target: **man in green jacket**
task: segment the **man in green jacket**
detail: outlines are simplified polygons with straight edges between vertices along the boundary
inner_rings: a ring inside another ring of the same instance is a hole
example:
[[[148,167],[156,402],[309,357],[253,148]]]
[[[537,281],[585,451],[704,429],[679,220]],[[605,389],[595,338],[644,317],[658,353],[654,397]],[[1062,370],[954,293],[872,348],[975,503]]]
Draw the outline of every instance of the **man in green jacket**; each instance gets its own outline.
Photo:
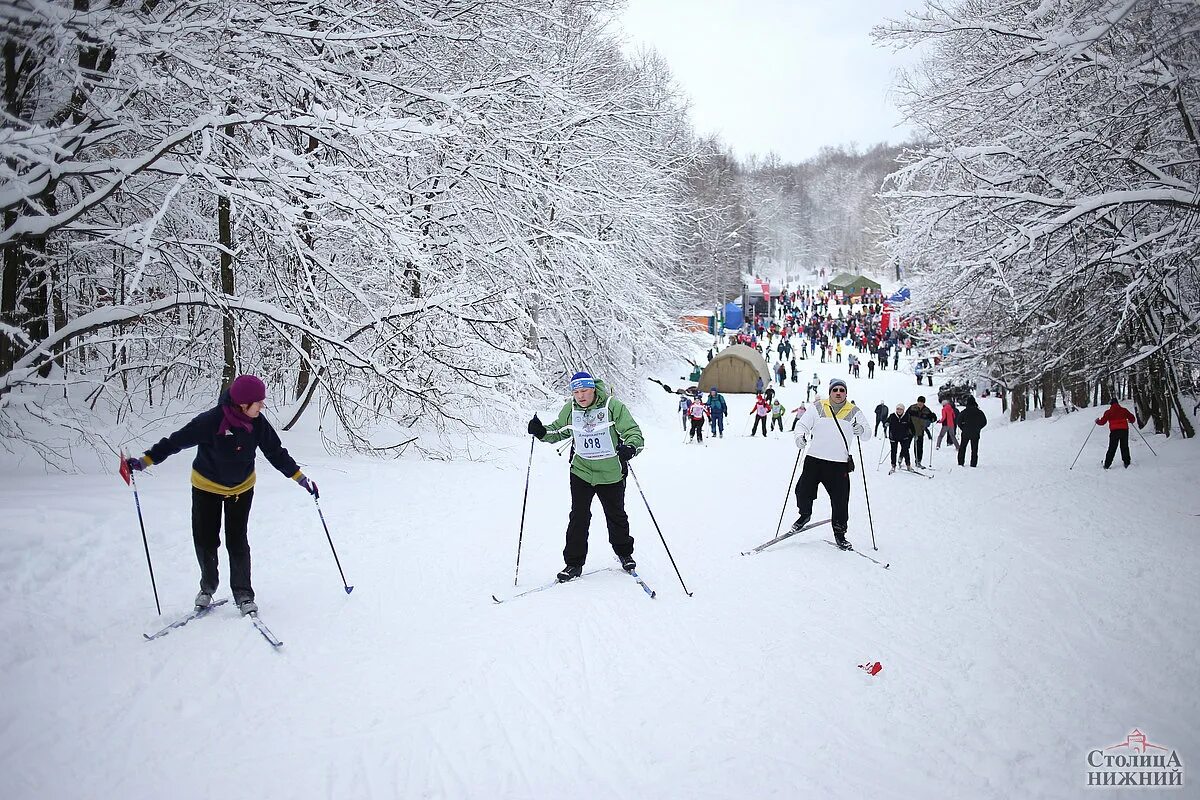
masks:
[[[566,566],[556,575],[559,581],[564,582],[580,576],[587,556],[592,499],[598,495],[606,518],[611,545],[626,572],[637,568],[633,556],[634,541],[629,532],[629,522],[624,506],[626,462],[643,450],[644,442],[641,430],[623,403],[611,396],[603,383],[585,372],[576,372],[571,381],[573,400],[566,403],[554,421],[546,427],[535,414],[528,426],[528,433],[543,441],[553,444],[573,436],[570,481],[572,503],[563,554]]]

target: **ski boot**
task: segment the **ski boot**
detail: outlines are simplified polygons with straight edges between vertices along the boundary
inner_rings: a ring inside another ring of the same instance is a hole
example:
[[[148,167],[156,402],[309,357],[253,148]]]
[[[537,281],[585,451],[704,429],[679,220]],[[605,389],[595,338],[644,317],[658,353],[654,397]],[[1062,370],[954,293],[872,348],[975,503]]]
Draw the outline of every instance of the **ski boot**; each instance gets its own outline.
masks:
[[[811,513],[800,516],[793,524],[790,529],[790,532],[797,533],[801,531],[811,520]]]
[[[566,582],[581,576],[583,571],[582,566],[566,565],[562,570],[558,572],[556,578],[558,582]]]

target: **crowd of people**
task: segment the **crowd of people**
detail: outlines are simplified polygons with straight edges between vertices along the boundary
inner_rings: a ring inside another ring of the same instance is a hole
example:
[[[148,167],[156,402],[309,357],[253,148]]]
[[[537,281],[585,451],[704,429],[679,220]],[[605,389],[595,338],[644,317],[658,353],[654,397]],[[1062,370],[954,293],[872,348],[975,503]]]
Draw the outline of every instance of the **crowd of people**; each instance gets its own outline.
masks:
[[[934,449],[940,449],[944,440],[957,451],[957,464],[964,466],[966,451],[970,447],[970,467],[978,467],[978,445],[980,432],[987,423],[986,415],[979,407],[974,397],[968,397],[962,410],[957,409],[951,397],[943,398],[940,414],[935,415],[927,405],[925,396],[920,395],[912,405],[898,404],[890,414],[887,404],[882,401],[875,407],[875,432],[883,425],[890,447],[891,475],[902,464],[904,469],[914,472],[913,459],[917,460],[915,470],[925,469],[924,456],[925,439],[933,440],[932,427],[934,423],[942,425]]]
[[[875,378],[875,370],[898,369],[901,352],[911,355],[914,345],[911,328],[885,327],[883,323],[883,297],[877,293],[865,293],[847,298],[845,305],[838,303],[839,297],[836,293],[818,289],[803,289],[792,291],[781,291],[769,315],[757,314],[736,333],[728,335],[728,343],[746,345],[763,355],[777,384],[782,387],[790,380],[794,384],[800,383],[800,362],[814,357],[821,363],[846,364],[850,377],[861,378],[862,366],[866,367],[868,380]],[[922,377],[932,382],[933,372],[942,355],[919,362],[918,383]],[[922,322],[920,327],[932,329],[929,323]]]
[[[254,375],[241,375],[221,394],[218,404],[138,456],[122,457],[122,473],[127,478],[188,448],[197,447],[192,474],[192,533],[200,574],[196,611],[210,608],[218,583],[217,552],[224,527],[234,601],[244,615],[258,613],[251,577],[247,524],[256,481],[255,452],[262,452],[272,466],[316,498],[318,485],[301,471],[262,412],[267,393],[265,383]],[[884,429],[890,447],[891,475],[900,467],[915,472],[925,469],[925,440],[956,448],[958,465],[977,467],[980,435],[988,420],[971,394],[959,409],[952,395],[940,398],[940,413],[935,413],[922,394],[911,405],[879,403],[874,410],[875,426],[849,396],[846,379],[833,377],[823,398],[817,372],[806,383],[805,400],[790,410],[760,376],[757,381],[750,436],[784,430],[784,415],[793,414],[790,432],[805,458],[803,471],[794,489],[799,515],[791,530],[800,531],[810,524],[813,503],[822,485],[830,497],[835,545],[852,550],[847,535],[850,474],[855,468],[850,436],[861,445]],[[625,484],[630,462],[644,447],[643,433],[626,406],[610,393],[604,382],[581,370],[571,377],[571,396],[548,425],[535,414],[526,429],[536,439],[550,444],[571,439],[570,480],[571,506],[558,582],[580,577],[587,556],[592,500],[598,497],[606,517],[609,543],[624,570],[635,574],[634,545],[625,508]],[[779,360],[773,371],[778,387],[799,383],[797,359],[820,355],[821,361],[844,365],[851,376],[860,377],[860,356],[866,356],[869,380],[877,368],[898,370],[900,349],[913,350],[913,337],[881,327],[879,296],[832,311],[832,296],[818,289],[781,293],[774,320],[758,319],[732,338]],[[702,444],[706,427],[711,437],[723,438],[730,405],[715,385],[705,393],[698,387],[680,393],[678,408],[688,439]],[[1110,437],[1103,468],[1109,469],[1119,448],[1125,468],[1131,464],[1127,429],[1136,418],[1115,399],[1096,425],[1109,425]],[[931,379],[936,359],[917,361],[914,374]],[[942,426],[935,442],[931,429]]]

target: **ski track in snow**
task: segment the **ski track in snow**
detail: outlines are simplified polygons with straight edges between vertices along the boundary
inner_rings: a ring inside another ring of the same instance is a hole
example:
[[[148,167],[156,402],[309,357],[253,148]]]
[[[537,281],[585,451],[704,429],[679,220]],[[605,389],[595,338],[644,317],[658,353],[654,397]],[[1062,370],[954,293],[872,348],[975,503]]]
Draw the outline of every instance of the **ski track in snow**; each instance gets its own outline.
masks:
[[[490,464],[333,459],[310,436],[289,434],[284,441],[322,486],[322,506],[354,593],[345,595],[312,502],[261,460],[251,522],[255,583],[263,621],[287,644],[275,652],[234,608],[223,607],[152,643],[140,637],[187,609],[196,588],[186,453],[138,478],[164,617],[154,614],[141,539],[130,493],[114,475],[43,476],[12,468],[4,476],[0,575],[10,589],[0,610],[4,691],[0,701],[0,762],[8,798],[321,798],[750,797],[1086,797],[1086,751],[1120,741],[1135,726],[1178,751],[1186,766],[1200,756],[1197,660],[1195,444],[1155,436],[1156,459],[1135,435],[1133,469],[1099,470],[1106,437],[1096,434],[1073,472],[1066,469],[1096,416],[1090,411],[1009,426],[989,398],[978,469],[953,467],[953,450],[933,450],[936,479],[922,482],[876,469],[874,439],[862,448],[879,550],[872,551],[860,472],[853,473],[850,538],[859,549],[892,564],[888,571],[819,543],[829,532],[817,529],[745,558],[739,553],[771,538],[786,494],[788,526],[796,510],[787,481],[796,454],[790,432],[752,439],[742,434],[751,397],[731,395],[726,436],[701,448],[681,442],[675,396],[662,394],[633,410],[647,433],[647,450],[632,463],[694,598],[685,597],[633,482],[626,493],[640,571],[657,598],[614,569],[497,606],[490,599],[544,583],[559,569],[568,507],[567,461],[545,445],[535,449],[518,590],[512,582],[528,438],[495,436],[500,455]],[[851,394],[870,416],[875,403],[915,400],[912,376],[888,370],[851,383]],[[602,512],[595,504],[589,568],[612,565]],[[806,360],[800,374],[841,375],[842,367]],[[790,384],[781,393],[790,409],[805,391]],[[869,659],[885,664],[874,678],[856,667]],[[823,491],[813,516],[829,515]]]

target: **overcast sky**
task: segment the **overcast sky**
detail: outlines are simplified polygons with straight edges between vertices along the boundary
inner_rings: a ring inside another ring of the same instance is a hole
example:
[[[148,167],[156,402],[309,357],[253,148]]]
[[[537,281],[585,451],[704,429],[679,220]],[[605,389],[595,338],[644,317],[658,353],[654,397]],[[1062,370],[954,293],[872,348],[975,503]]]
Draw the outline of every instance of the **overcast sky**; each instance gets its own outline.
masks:
[[[692,102],[691,115],[698,134],[718,133],[739,157],[773,151],[786,161],[799,161],[812,157],[822,146],[855,143],[863,147],[883,141],[895,143],[907,139],[910,133],[888,95],[896,69],[912,61],[914,56],[873,46],[868,32],[886,17],[899,18],[906,9],[920,7],[919,0],[630,0],[622,21],[631,46],[645,44],[662,54]]]

